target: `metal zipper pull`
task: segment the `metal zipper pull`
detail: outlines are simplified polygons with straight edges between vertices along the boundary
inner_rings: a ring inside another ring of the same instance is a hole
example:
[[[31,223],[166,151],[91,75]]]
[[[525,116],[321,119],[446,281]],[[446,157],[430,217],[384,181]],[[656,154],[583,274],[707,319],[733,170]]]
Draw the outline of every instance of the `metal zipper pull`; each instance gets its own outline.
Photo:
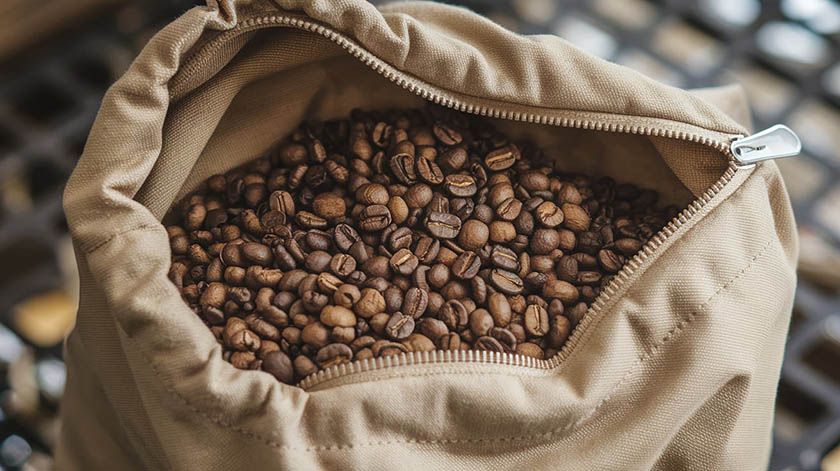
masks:
[[[761,161],[798,155],[801,150],[801,142],[799,138],[791,129],[784,125],[778,124],[767,129],[751,135],[734,139],[730,146],[731,152],[739,166],[749,166]]]

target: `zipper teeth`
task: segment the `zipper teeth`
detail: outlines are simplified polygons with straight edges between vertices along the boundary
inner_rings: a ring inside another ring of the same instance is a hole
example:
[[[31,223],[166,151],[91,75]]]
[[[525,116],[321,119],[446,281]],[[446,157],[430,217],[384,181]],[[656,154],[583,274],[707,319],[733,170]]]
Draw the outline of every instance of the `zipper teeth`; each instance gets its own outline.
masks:
[[[352,374],[399,366],[406,366],[433,363],[488,363],[547,370],[557,367],[569,354],[586,328],[634,273],[668,239],[715,197],[732,179],[739,168],[730,151],[729,143],[697,134],[651,127],[619,124],[506,110],[485,106],[477,106],[455,98],[448,97],[429,89],[427,85],[402,74],[339,33],[322,25],[296,17],[270,15],[246,20],[234,29],[224,33],[200,52],[210,54],[223,44],[227,37],[260,28],[264,25],[279,25],[309,31],[322,36],[337,44],[370,68],[392,82],[426,100],[458,111],[487,117],[570,128],[652,136],[687,141],[710,147],[728,156],[730,164],[721,177],[697,199],[692,202],[645,244],[622,268],[602,290],[560,351],[547,361],[517,354],[470,350],[419,352],[410,352],[388,357],[372,358],[334,366],[310,375],[299,382],[298,387],[309,389],[321,383]],[[186,67],[186,77],[196,71],[198,60]]]

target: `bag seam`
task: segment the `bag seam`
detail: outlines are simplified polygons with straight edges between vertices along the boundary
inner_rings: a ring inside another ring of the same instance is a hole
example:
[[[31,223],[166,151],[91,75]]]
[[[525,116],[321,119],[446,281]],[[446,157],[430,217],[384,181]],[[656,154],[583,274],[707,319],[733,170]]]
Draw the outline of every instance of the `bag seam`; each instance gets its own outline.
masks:
[[[308,452],[327,451],[338,451],[357,448],[397,444],[446,444],[496,442],[510,442],[552,437],[580,425],[588,420],[602,407],[613,398],[615,393],[643,364],[657,353],[661,347],[675,338],[691,324],[702,310],[708,307],[709,303],[745,274],[761,256],[765,254],[773,242],[772,237],[762,247],[735,276],[723,284],[708,298],[690,313],[679,321],[673,328],[648,350],[644,352],[623,377],[611,388],[609,393],[579,420],[559,428],[536,434],[514,436],[468,439],[423,439],[383,440],[364,443],[302,447],[279,443],[261,434],[247,430],[213,415],[193,404],[165,380],[150,357],[140,348],[140,353],[147,361],[155,375],[167,391],[193,412],[218,425],[259,441],[273,448]]]

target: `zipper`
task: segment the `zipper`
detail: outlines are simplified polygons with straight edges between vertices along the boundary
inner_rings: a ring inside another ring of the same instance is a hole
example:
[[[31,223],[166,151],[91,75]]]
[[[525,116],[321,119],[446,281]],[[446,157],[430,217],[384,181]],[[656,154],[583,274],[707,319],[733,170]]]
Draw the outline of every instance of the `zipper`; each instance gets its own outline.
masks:
[[[734,138],[730,146],[730,152],[737,163],[743,167],[751,166],[761,161],[798,155],[801,150],[801,142],[798,136],[787,126],[779,124],[749,136]]]
[[[562,363],[588,326],[632,274],[648,259],[679,229],[703,209],[733,178],[741,170],[753,168],[758,161],[793,155],[799,152],[799,139],[788,127],[778,125],[750,136],[738,135],[734,136],[698,128],[698,133],[643,125],[628,125],[612,122],[606,114],[596,119],[577,118],[585,112],[558,112],[552,115],[524,112],[473,103],[410,76],[394,68],[340,33],[322,25],[297,16],[270,15],[248,19],[213,39],[187,61],[182,69],[182,79],[188,78],[200,68],[201,60],[212,54],[230,38],[243,33],[271,26],[288,27],[312,32],[328,39],[338,45],[373,70],[404,89],[436,104],[459,111],[488,117],[586,130],[603,131],[661,137],[695,143],[713,148],[729,159],[729,165],[719,179],[648,241],[621,269],[595,300],[560,351],[550,359],[542,360],[516,354],[471,350],[419,352],[404,353],[397,356],[369,359],[337,365],[310,375],[299,382],[298,386],[306,390],[326,382],[350,375],[392,367],[439,363],[475,363],[507,365],[542,370],[551,370]]]

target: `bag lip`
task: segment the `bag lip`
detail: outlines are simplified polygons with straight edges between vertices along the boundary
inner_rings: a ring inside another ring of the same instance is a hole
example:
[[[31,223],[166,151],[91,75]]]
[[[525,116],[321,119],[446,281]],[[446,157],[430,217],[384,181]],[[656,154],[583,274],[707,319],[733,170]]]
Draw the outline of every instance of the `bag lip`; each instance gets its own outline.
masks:
[[[650,86],[659,86],[678,91],[687,98],[700,100],[712,106],[717,114],[716,121],[720,124],[720,128],[708,127],[679,119],[646,115],[537,105],[486,97],[452,90],[442,85],[430,83],[411,72],[395,66],[355,38],[332,25],[303,13],[285,10],[279,7],[274,13],[258,12],[249,15],[241,15],[234,25],[206,42],[200,45],[185,58],[182,65],[169,82],[170,98],[176,101],[192,90],[187,89],[179,90],[183,83],[189,83],[202,59],[210,56],[225,44],[241,35],[266,29],[282,28],[306,31],[335,43],[330,36],[334,36],[342,41],[375,57],[379,65],[390,72],[402,75],[423,88],[440,94],[461,97],[487,105],[533,110],[560,115],[582,114],[589,119],[631,118],[635,120],[650,120],[651,125],[661,127],[676,127],[678,131],[709,133],[717,134],[719,138],[727,138],[738,135],[746,135],[750,132],[745,126],[731,118],[716,106],[694,95],[689,91],[666,85],[644,76]],[[312,23],[312,28],[291,24],[275,24],[272,19],[285,18]],[[409,2],[402,3],[406,5],[418,5],[460,9],[454,6],[429,2]],[[401,14],[397,8],[401,3],[396,2],[385,5],[381,12]],[[627,67],[604,61],[607,64],[619,67],[632,74],[642,75]],[[410,92],[422,97],[423,90],[418,89]],[[329,30],[329,36],[318,31],[318,27]],[[346,45],[340,44],[344,51],[353,56]],[[589,55],[582,51],[582,55]]]

